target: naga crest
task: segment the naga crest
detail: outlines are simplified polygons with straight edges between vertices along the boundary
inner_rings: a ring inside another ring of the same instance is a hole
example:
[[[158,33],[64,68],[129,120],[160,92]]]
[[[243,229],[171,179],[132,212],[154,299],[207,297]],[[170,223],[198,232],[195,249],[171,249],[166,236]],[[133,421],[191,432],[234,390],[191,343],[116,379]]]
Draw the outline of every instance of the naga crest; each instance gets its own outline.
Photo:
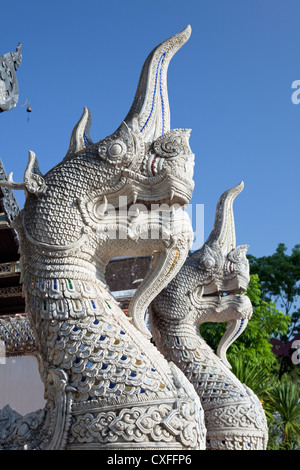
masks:
[[[22,58],[21,51],[21,44],[19,43],[14,53],[7,53],[1,56],[0,57],[0,112],[8,111],[14,108],[18,101],[19,97],[19,93],[18,84],[15,72],[21,63]]]

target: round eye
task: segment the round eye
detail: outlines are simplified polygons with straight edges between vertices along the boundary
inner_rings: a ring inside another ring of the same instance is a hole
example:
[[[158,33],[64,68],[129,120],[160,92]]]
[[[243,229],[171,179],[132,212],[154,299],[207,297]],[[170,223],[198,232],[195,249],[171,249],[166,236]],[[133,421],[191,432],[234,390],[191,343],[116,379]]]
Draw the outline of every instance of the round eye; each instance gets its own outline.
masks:
[[[203,260],[203,264],[206,269],[210,269],[214,267],[215,266],[215,262],[214,258],[210,257],[208,257]]]
[[[122,149],[123,150],[121,145],[117,143],[116,143],[112,145],[109,150],[111,156],[118,156],[122,153]]]
[[[108,155],[112,160],[116,159],[118,160],[122,158],[126,153],[127,152],[127,148],[125,144],[121,140],[117,140],[117,141],[112,142],[108,149]]]
[[[207,269],[213,268],[215,264],[215,261],[212,259],[205,259],[203,262],[204,267]]]

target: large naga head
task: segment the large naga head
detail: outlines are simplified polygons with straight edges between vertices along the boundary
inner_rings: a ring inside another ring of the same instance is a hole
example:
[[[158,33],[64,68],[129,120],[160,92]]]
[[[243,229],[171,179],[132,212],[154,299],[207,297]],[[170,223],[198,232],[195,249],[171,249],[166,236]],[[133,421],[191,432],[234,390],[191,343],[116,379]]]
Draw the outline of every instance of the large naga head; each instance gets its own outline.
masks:
[[[121,176],[118,187],[111,191],[103,191],[107,200],[116,207],[120,205],[119,196],[127,196],[127,204],[139,202],[149,207],[152,203],[168,203],[184,205],[190,201],[194,187],[193,176],[194,156],[189,146],[190,129],[170,129],[170,112],[167,88],[167,70],[171,59],[178,50],[190,37],[191,29],[189,25],[185,30],[160,44],[149,55],[144,64],[133,103],[130,110],[118,129],[111,135],[93,145],[90,135],[91,115],[86,107],[81,119],[73,131],[70,144],[66,159],[72,158],[76,153],[88,150],[96,155],[101,165],[101,171],[110,175]]]
[[[129,203],[138,201],[147,205],[154,203],[170,202],[184,205],[189,202],[194,188],[193,177],[194,156],[189,146],[190,129],[170,129],[170,113],[167,86],[167,72],[170,61],[173,56],[189,38],[191,33],[191,29],[189,25],[185,30],[158,45],[148,56],[143,66],[135,97],[130,110],[118,129],[109,136],[93,144],[90,136],[91,116],[89,109],[85,107],[82,115],[72,132],[69,149],[61,165],[75,158],[78,162],[78,156],[97,159],[104,186],[95,188],[98,194],[110,198],[112,203],[117,206],[117,197],[126,195]],[[13,182],[11,172],[7,182],[2,180],[1,184],[17,189],[23,189],[36,195],[45,192],[45,187],[38,177],[42,176],[36,166],[34,153],[29,151],[29,163],[25,173],[24,182],[20,183]],[[109,186],[110,180],[120,184],[116,186]]]
[[[34,153],[29,151],[29,160],[22,183],[14,183],[12,173],[0,185],[25,190],[26,200],[23,215],[23,224],[27,239],[52,253],[74,245],[85,235],[92,239],[97,257],[105,264],[109,259],[120,256],[137,256],[156,253],[152,268],[131,302],[129,311],[137,327],[147,333],[143,320],[146,307],[154,297],[176,273],[184,261],[192,242],[193,233],[189,219],[181,208],[190,202],[194,185],[193,180],[194,156],[189,146],[190,129],[170,129],[170,113],[167,89],[167,71],[171,58],[190,37],[191,29],[189,25],[185,30],[158,45],[148,56],[143,66],[134,101],[127,115],[116,131],[94,144],[90,135],[91,115],[86,107],[71,136],[69,148],[63,160],[45,175],[41,173]],[[157,230],[153,238],[148,232],[152,230]],[[164,216],[167,212],[169,216],[167,223]]]

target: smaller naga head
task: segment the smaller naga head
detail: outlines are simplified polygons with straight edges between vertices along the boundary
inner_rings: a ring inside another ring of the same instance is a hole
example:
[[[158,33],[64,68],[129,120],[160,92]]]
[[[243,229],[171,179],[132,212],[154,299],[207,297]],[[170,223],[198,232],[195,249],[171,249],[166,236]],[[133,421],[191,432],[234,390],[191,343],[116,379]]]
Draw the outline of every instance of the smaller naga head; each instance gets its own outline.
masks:
[[[218,347],[217,354],[227,366],[231,367],[226,358],[226,352],[229,347],[245,329],[252,312],[252,305],[247,295],[245,295],[250,279],[249,270],[249,263],[246,257],[248,245],[242,245],[236,246],[234,219],[232,206],[235,198],[244,188],[243,182],[224,193],[218,201],[214,227],[208,239],[201,249],[192,255],[193,262],[197,261],[197,272],[198,276],[197,287],[189,293],[191,301],[198,313],[197,320],[198,327],[201,323],[210,322],[227,322],[227,327]]]
[[[227,191],[220,197],[217,207],[214,227],[209,237],[204,245],[189,256],[181,269],[168,285],[154,300],[151,305],[150,314],[152,325],[159,325],[159,321],[166,321],[170,325],[180,323],[183,328],[194,328],[198,333],[200,324],[208,322],[227,322],[227,328],[220,342],[217,353],[225,364],[230,367],[226,357],[226,352],[228,348],[244,330],[252,313],[252,304],[245,293],[250,279],[249,274],[249,265],[246,255],[248,245],[236,246],[233,210],[233,202],[235,198],[243,189],[243,182]],[[157,340],[157,334],[154,327],[153,332]]]
[[[223,193],[218,202],[216,212],[214,227],[209,237],[204,245],[192,255],[194,260],[198,261],[198,274],[201,281],[201,287],[202,295],[206,295],[242,292],[246,291],[250,279],[249,274],[249,263],[246,256],[248,245],[242,245],[236,246],[235,228],[233,210],[233,202],[236,197],[242,190],[244,186],[243,182],[238,185]]]

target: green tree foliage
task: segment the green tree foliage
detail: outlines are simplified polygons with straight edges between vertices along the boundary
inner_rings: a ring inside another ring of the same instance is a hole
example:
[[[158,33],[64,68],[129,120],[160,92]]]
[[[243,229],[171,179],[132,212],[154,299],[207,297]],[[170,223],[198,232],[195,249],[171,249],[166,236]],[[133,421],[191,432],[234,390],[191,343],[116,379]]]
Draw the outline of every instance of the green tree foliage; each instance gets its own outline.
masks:
[[[295,245],[290,254],[287,254],[287,247],[281,242],[277,248],[275,253],[270,256],[266,256],[257,258],[251,255],[248,256],[250,267],[250,272],[258,275],[260,280],[262,299],[268,302],[274,301],[277,307],[281,309],[290,321],[290,326],[287,332],[284,334],[274,330],[273,337],[279,339],[283,344],[287,344],[288,342],[293,340],[300,331],[300,302],[299,298],[300,290],[300,245]],[[280,367],[279,370],[279,378],[288,373],[299,377],[300,371],[299,367],[293,364],[289,355],[284,355],[279,358]]]
[[[288,375],[281,381],[265,366],[249,363],[242,355],[238,355],[231,359],[232,371],[237,378],[251,389],[258,397],[262,403],[268,423],[269,436],[268,443],[268,450],[289,450],[300,449],[300,389],[298,384],[291,381]]]
[[[270,373],[269,369],[265,366],[256,364],[247,360],[245,360],[244,356],[238,355],[234,356],[231,356],[230,360],[233,374],[240,380],[240,382],[248,386],[258,397],[262,398],[266,392],[270,390],[277,384],[277,380]]]
[[[269,256],[265,256],[257,258],[248,254],[251,274],[257,274],[260,280],[262,299],[268,302],[273,300],[276,304],[281,310],[292,319],[288,333],[282,339],[286,341],[293,338],[300,330],[300,308],[299,304],[300,286],[300,244],[296,245],[289,256],[287,253],[287,247],[281,242],[277,248],[275,253]]]
[[[300,390],[298,384],[287,381],[283,381],[264,393],[264,407],[268,419],[269,427],[269,449],[294,450],[300,448]]]

